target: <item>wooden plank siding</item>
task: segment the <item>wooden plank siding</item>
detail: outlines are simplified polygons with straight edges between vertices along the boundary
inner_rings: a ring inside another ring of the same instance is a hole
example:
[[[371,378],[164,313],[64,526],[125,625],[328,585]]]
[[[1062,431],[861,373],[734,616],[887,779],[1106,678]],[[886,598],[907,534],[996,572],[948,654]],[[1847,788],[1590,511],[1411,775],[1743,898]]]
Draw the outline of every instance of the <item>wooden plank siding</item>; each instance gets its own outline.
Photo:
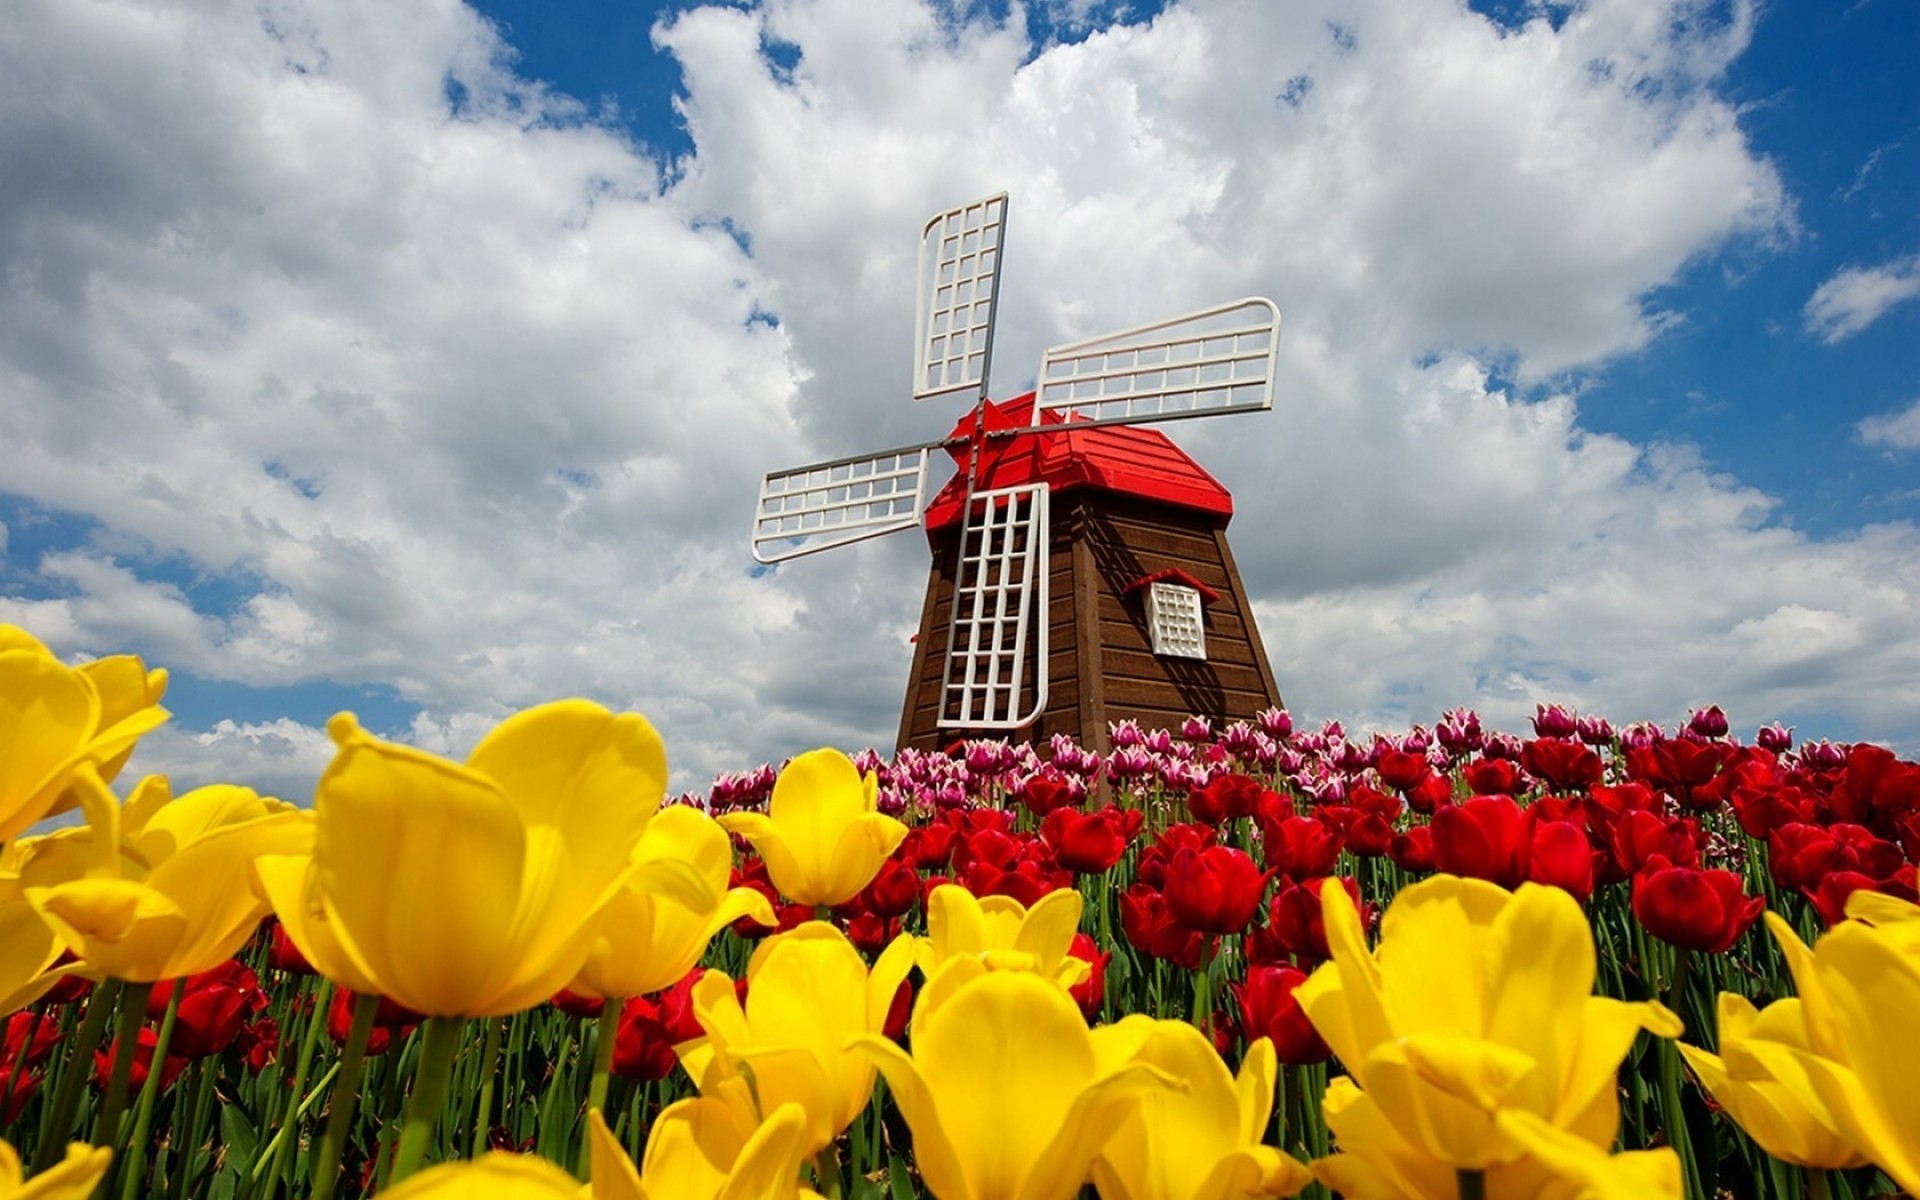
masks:
[[[967,736],[1006,737],[1043,742],[1059,731],[1102,753],[1109,749],[1108,722],[1131,718],[1148,727],[1177,727],[1188,715],[1205,715],[1219,724],[1249,717],[1282,700],[1266,652],[1245,608],[1244,590],[1224,536],[1225,518],[1094,489],[1077,489],[1053,496],[1048,573],[1048,698],[1043,714],[1026,730],[1014,732],[938,728],[944,661],[952,605],[956,526],[937,536],[897,745],[935,750]],[[1219,593],[1204,609],[1206,660],[1161,658],[1152,654],[1142,591],[1125,591],[1136,579],[1173,567]]]

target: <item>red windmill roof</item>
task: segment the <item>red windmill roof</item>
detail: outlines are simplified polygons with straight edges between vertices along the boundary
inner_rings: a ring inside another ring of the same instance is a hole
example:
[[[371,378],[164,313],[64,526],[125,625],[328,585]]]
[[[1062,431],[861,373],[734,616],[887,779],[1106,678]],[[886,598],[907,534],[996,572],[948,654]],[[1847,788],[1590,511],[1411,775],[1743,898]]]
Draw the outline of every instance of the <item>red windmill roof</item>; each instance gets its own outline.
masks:
[[[1160,432],[1135,426],[1072,428],[1055,413],[1045,413],[1040,428],[1024,436],[990,438],[986,444],[977,489],[995,489],[1046,481],[1055,492],[1080,487],[1098,488],[1230,518],[1233,510],[1229,491]],[[967,461],[972,447],[964,442],[948,449],[962,470],[931,501],[924,517],[929,533],[959,522],[964,504]],[[1005,402],[984,401],[986,427],[989,431],[1031,428],[1034,396],[1031,392]],[[966,439],[974,432],[975,412],[970,410],[956,425],[949,438]]]

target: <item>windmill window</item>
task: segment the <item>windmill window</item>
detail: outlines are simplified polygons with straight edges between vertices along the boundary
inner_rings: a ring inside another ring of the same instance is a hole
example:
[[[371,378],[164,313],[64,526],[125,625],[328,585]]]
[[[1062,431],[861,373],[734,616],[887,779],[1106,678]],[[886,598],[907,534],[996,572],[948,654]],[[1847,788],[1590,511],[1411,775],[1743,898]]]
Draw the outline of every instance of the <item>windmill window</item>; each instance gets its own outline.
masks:
[[[1156,580],[1149,585],[1147,600],[1148,621],[1153,651],[1157,656],[1202,659],[1206,657],[1201,598],[1197,588]]]

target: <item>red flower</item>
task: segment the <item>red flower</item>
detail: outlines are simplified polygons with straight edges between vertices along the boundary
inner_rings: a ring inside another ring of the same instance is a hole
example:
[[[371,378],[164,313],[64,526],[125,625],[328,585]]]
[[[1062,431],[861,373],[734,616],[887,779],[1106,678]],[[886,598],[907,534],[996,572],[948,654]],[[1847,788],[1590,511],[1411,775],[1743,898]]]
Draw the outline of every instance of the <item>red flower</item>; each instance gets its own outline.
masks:
[[[1550,789],[1556,791],[1579,791],[1599,783],[1604,774],[1604,765],[1598,754],[1578,741],[1557,737],[1532,740],[1523,746],[1521,761],[1527,772],[1545,781]]]
[[[1211,825],[1220,825],[1223,821],[1250,816],[1267,790],[1259,781],[1241,774],[1227,774],[1215,778],[1201,788],[1189,791],[1188,810],[1194,820]]]
[[[614,1074],[627,1079],[651,1082],[666,1078],[672,1072],[678,1061],[663,1005],[658,995],[630,997],[620,1008],[610,1069]]]
[[[1731,871],[1672,866],[1658,856],[1650,859],[1633,881],[1632,911],[1648,933],[1675,946],[1710,953],[1725,952],[1758,919],[1764,907],[1764,898],[1745,896],[1742,879]]]
[[[276,969],[296,975],[315,975],[315,971],[276,917],[268,917],[267,921],[269,930],[268,965]]]
[[[1304,1066],[1331,1058],[1331,1051],[1305,1015],[1293,992],[1308,977],[1304,972],[1284,966],[1255,965],[1249,968],[1245,982],[1230,984],[1240,1008],[1243,1034],[1248,1044],[1263,1036],[1272,1040],[1279,1062]]]
[[[130,1093],[135,1093],[144,1086],[151,1069],[151,1064],[158,1037],[156,1029],[143,1026],[138,1032],[128,1085]],[[108,1085],[121,1042],[116,1038],[103,1050],[95,1052],[96,1080],[103,1089]],[[160,1082],[162,1088],[170,1088],[189,1060],[185,1056],[168,1053],[163,1064]]]
[[[953,825],[943,822],[910,828],[900,847],[899,854],[917,870],[944,869],[950,862],[956,830]]]
[[[1169,862],[1180,849],[1198,850],[1214,845],[1218,833],[1210,826],[1194,823],[1183,823],[1169,826],[1154,842],[1141,853],[1136,863],[1136,880],[1146,884],[1154,890],[1161,890],[1164,886]]]
[[[1613,824],[1611,842],[1615,861],[1623,874],[1632,874],[1656,856],[1675,866],[1695,867],[1699,865],[1699,824],[1691,818],[1670,817],[1639,810],[1629,810]]]
[[[242,1028],[236,1043],[244,1057],[250,1074],[257,1075],[272,1065],[278,1055],[280,1047],[280,1032],[278,1022],[270,1017],[263,1017]]]
[[[1142,953],[1171,962],[1187,970],[1197,970],[1206,936],[1173,920],[1164,895],[1150,886],[1138,882],[1120,896],[1120,909],[1123,932],[1129,943]]]
[[[37,1092],[45,1078],[41,1072],[6,1065],[0,1067],[0,1126],[10,1126],[21,1116],[29,1102]]]
[[[1629,777],[1646,782],[1673,795],[1686,807],[1713,807],[1718,800],[1709,793],[1701,799],[1706,803],[1696,804],[1695,792],[1711,781],[1731,750],[1725,743],[1673,737],[1628,750],[1626,762]]]
[[[1511,795],[1522,790],[1523,779],[1519,765],[1507,759],[1483,758],[1465,766],[1463,774],[1470,791],[1475,795]]]
[[[186,978],[168,1048],[169,1055],[199,1058],[219,1054],[235,1041],[249,1015],[263,1010],[269,1001],[252,969],[237,960],[228,960],[205,972]],[[158,982],[149,993],[147,1012],[150,1019],[162,1019],[171,1000],[177,981],[165,980]]]
[[[1627,811],[1658,812],[1661,808],[1659,797],[1645,783],[1629,782],[1618,786],[1595,786],[1588,789],[1586,797],[1588,808],[1609,824]]]
[[[1418,875],[1435,869],[1431,827],[1424,825],[1414,825],[1403,832],[1395,834],[1388,847],[1388,857],[1403,870]]]
[[[1897,816],[1920,809],[1920,763],[1905,762],[1883,747],[1860,742],[1848,749],[1844,776],[1833,794],[1834,808],[1848,819],[1865,822],[1868,812],[1881,811]]]
[[[1166,901],[1172,914],[1182,925],[1205,933],[1232,934],[1242,932],[1257,911],[1273,872],[1262,872],[1245,852],[1227,846],[1213,846],[1200,850],[1181,849],[1174,856],[1165,886]]]
[[[1277,822],[1261,821],[1262,848],[1265,865],[1278,874],[1295,879],[1317,878],[1332,873],[1345,839],[1325,821],[1313,817],[1289,816]]]
[[[896,857],[885,860],[876,876],[849,907],[858,912],[866,912],[880,918],[897,918],[912,910],[921,898],[921,879],[913,868]]]
[[[1435,863],[1440,871],[1490,881],[1511,890],[1527,879],[1531,834],[1526,813],[1507,795],[1480,795],[1436,812],[1431,823]]]
[[[1245,941],[1248,961],[1256,963],[1292,963],[1305,969],[1326,961],[1331,957],[1326,938],[1320,892],[1331,878],[1345,887],[1365,921],[1371,921],[1373,905],[1361,901],[1357,881],[1349,877],[1324,877],[1282,886],[1268,902],[1266,924],[1250,933]]]
[[[1429,815],[1441,808],[1452,804],[1454,800],[1452,780],[1447,776],[1436,773],[1430,775],[1418,785],[1406,792],[1405,797],[1409,807],[1416,812]]]
[[[869,956],[877,955],[902,930],[902,922],[897,918],[890,919],[871,913],[859,913],[846,922],[846,932],[849,940],[856,949]]]
[[[1069,949],[1069,955],[1087,962],[1091,965],[1091,972],[1088,978],[1070,989],[1070,993],[1088,1022],[1093,1023],[1099,1019],[1104,999],[1104,985],[1106,968],[1112,957],[1111,951],[1102,951],[1091,936],[1083,932],[1076,932]]]
[[[1083,874],[1098,874],[1111,868],[1123,855],[1143,822],[1144,813],[1137,809],[1124,809],[1111,804],[1101,810],[1084,814],[1071,809],[1058,809],[1048,814],[1041,827],[1041,837],[1054,849],[1058,863],[1068,870]]]
[[[366,1051],[369,1056],[382,1055],[390,1051],[396,1032],[403,1038],[423,1019],[422,1015],[397,1004],[385,997],[379,997]],[[330,1039],[337,1045],[345,1045],[351,1032],[355,994],[344,987],[335,991],[327,1016],[327,1029]]]
[[[1085,785],[1076,779],[1065,776],[1050,768],[1043,768],[1040,772],[1026,778],[1015,784],[1014,797],[1036,817],[1043,818],[1050,813],[1059,809],[1079,806],[1087,797]]]
[[[60,1019],[55,1014],[18,1011],[6,1018],[4,1032],[0,1037],[0,1067],[36,1067],[44,1064],[62,1040]]]
[[[1583,903],[1590,897],[1594,888],[1597,862],[1605,853],[1596,851],[1583,827],[1570,821],[1536,821],[1533,826],[1529,860],[1529,877],[1532,882],[1561,888]]]
[[[1391,748],[1382,751],[1375,768],[1383,784],[1404,795],[1435,776],[1424,755]]]
[[[1768,868],[1775,882],[1784,889],[1805,889],[1818,886],[1825,875],[1837,871],[1856,872],[1875,880],[1884,879],[1899,867],[1904,858],[1899,846],[1878,838],[1862,826],[1844,823],[1825,827],[1797,822],[1779,826],[1768,838]]]

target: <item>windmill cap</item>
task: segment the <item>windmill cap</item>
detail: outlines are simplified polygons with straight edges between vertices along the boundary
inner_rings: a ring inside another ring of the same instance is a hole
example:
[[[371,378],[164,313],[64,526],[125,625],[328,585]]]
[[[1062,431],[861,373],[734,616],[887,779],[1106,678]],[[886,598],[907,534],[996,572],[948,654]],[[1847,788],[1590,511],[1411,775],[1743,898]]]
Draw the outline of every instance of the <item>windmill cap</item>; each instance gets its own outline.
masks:
[[[985,446],[976,490],[996,489],[1045,482],[1055,493],[1080,488],[1098,489],[1229,518],[1233,513],[1232,497],[1225,487],[1162,433],[1137,426],[1115,425],[1075,428],[1056,413],[1043,413],[1043,424],[1029,435],[991,439]],[[1031,392],[1004,402],[983,401],[984,413],[972,409],[955,424],[947,449],[962,470],[935,495],[926,511],[925,526],[930,534],[959,522],[966,502],[966,470],[977,413],[988,432],[1031,428],[1034,396]]]

